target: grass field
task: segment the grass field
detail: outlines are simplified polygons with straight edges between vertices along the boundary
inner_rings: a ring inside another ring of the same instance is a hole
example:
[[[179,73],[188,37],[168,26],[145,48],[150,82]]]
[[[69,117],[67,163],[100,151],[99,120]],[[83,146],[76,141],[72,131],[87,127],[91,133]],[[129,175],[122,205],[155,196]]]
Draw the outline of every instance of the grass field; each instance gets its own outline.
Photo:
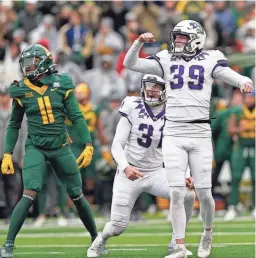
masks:
[[[88,233],[85,233],[82,225],[78,224],[62,228],[54,226],[54,221],[52,221],[39,229],[35,229],[27,225],[21,232],[16,241],[15,258],[21,257],[32,258],[40,257],[55,258],[82,258],[86,257],[86,250],[90,244],[90,239]],[[108,243],[109,254],[103,257],[122,258],[120,257],[135,258],[163,258],[167,253],[167,248],[170,237],[171,228],[165,219],[149,219],[139,223],[132,223],[127,231],[121,236],[110,239]],[[253,219],[241,219],[227,223],[216,219],[215,223],[213,247],[212,251],[211,258],[255,258],[255,225]],[[202,222],[193,218],[189,225],[186,238],[187,246],[194,254],[192,257],[197,257],[196,253],[201,234]],[[3,243],[8,229],[4,226],[0,226],[0,243]],[[98,219],[99,231],[103,228],[105,221]]]

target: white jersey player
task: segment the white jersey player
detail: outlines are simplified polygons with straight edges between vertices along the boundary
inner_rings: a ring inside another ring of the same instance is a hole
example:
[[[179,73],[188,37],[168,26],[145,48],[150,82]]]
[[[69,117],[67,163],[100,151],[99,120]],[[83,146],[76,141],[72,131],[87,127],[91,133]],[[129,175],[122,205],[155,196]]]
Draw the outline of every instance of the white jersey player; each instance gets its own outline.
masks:
[[[170,34],[169,50],[164,50],[146,60],[138,57],[139,52],[144,43],[155,42],[154,36],[150,33],[143,33],[133,44],[127,53],[124,62],[126,68],[143,73],[148,72],[164,78],[166,85],[167,92],[166,115],[166,123],[164,128],[163,147],[163,157],[169,183],[172,202],[170,208],[173,219],[172,221],[176,242],[175,251],[165,258],[182,258],[186,257],[186,250],[184,244],[186,221],[184,206],[185,185],[184,182],[185,175],[188,165],[194,179],[196,191],[200,202],[201,214],[204,225],[204,230],[198,250],[198,257],[206,258],[210,255],[212,239],[212,227],[214,215],[214,201],[212,197],[211,190],[212,156],[213,156],[209,113],[212,84],[215,79],[221,80],[229,84],[240,88],[242,92],[251,92],[253,88],[252,81],[248,78],[240,75],[228,67],[228,62],[225,56],[218,50],[205,51],[203,48],[205,43],[206,35],[204,28],[197,22],[190,20],[184,20],[177,24],[174,29]]]
[[[111,212],[111,220],[106,225],[103,231],[95,240],[87,252],[87,257],[98,257],[107,252],[105,248],[106,242],[108,238],[122,234],[129,224],[131,212],[136,201],[142,192],[146,192],[159,197],[169,199],[169,186],[166,177],[166,173],[163,167],[162,146],[162,132],[164,124],[166,93],[166,88],[164,80],[158,76],[146,74],[141,81],[141,97],[126,97],[122,103],[120,109],[121,118],[118,124],[112,146],[112,154],[118,165],[117,171],[114,182]],[[188,221],[192,213],[195,194],[193,190],[186,188],[186,194],[184,199],[186,210],[186,220]],[[168,249],[172,249],[171,244]],[[192,182],[187,181],[188,185]]]

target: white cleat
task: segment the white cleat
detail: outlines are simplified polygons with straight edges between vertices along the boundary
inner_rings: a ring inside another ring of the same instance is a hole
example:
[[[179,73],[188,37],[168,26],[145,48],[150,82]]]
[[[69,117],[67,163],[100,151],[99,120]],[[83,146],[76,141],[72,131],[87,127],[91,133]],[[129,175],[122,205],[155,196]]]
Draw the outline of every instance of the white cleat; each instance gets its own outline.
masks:
[[[201,238],[200,244],[198,249],[198,253],[197,254],[198,258],[208,258],[210,254],[211,250],[212,242],[212,236],[208,236],[204,234],[203,234]]]
[[[254,219],[256,219],[256,208],[251,212],[253,213],[251,213]]]
[[[101,234],[99,234],[87,251],[87,257],[90,258],[95,257],[99,257],[108,253],[108,251],[105,246],[106,244],[106,240],[103,239]]]
[[[57,222],[58,226],[63,227],[67,226],[68,225],[68,221],[64,216],[60,216],[57,218]]]
[[[33,227],[38,228],[42,227],[43,225],[44,223],[45,225],[46,220],[45,216],[39,216],[35,221],[33,224]]]
[[[172,243],[172,240],[169,244],[168,249],[168,254],[171,254],[173,247],[174,249],[175,244]],[[193,256],[193,254],[190,250],[186,249],[186,252],[187,256]]]
[[[230,221],[234,220],[237,216],[237,211],[236,211],[234,206],[233,206],[229,207],[229,208],[224,217],[225,222],[226,221]]]
[[[169,255],[164,257],[167,258],[187,258],[187,250],[185,246],[186,245],[180,244],[176,244],[175,246],[174,244],[172,248],[171,249],[169,245]]]

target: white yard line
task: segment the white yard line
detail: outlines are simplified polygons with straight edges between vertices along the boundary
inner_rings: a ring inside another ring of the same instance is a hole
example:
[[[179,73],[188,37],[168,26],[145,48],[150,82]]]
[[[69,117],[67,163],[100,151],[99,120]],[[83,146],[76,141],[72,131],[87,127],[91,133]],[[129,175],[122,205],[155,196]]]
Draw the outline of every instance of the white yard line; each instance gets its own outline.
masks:
[[[24,255],[27,254],[25,255],[30,254],[40,254],[38,255],[43,254],[64,254],[64,252],[15,252],[15,256],[17,254],[22,255]]]
[[[48,248],[82,248],[91,246],[89,245],[47,245],[43,244],[45,245],[17,245],[17,249],[26,248],[39,248],[43,249]],[[116,247],[124,248],[122,247],[165,247],[169,245],[167,244],[108,244],[107,247],[112,248],[119,250],[121,250]],[[238,243],[219,243],[213,244],[213,247],[232,246],[236,246],[245,245],[249,246],[251,245],[255,245],[255,243],[253,242],[242,242]],[[198,243],[189,243],[186,245],[191,246],[197,246],[200,244]]]
[[[90,237],[90,234],[86,232],[68,233],[64,232],[60,233],[61,232],[57,233],[22,233],[18,234],[19,238],[63,238],[72,237],[77,238]],[[171,236],[171,232],[166,232],[158,233],[154,232],[153,234],[152,232],[146,233],[137,233],[127,232],[129,233],[125,233],[121,236],[130,237],[152,237],[152,233],[154,237]],[[214,232],[213,236],[227,236],[231,235],[236,236],[248,236],[255,235],[255,232]],[[187,231],[186,236],[200,236],[203,234],[200,232],[188,232]]]

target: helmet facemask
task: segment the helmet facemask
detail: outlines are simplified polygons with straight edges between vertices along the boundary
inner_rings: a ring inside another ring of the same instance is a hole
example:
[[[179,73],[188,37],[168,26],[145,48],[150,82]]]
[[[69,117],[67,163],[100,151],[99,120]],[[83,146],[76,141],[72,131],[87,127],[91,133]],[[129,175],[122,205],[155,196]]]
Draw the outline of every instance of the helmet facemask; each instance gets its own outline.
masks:
[[[161,105],[165,102],[166,98],[166,88],[165,83],[157,81],[156,81],[154,76],[153,78],[154,80],[150,80],[150,76],[149,78],[145,79],[142,80],[142,83],[141,92],[144,102],[148,104],[148,105],[152,107]]]
[[[191,56],[195,55],[197,51],[195,50],[193,50],[192,46],[194,42],[197,38],[197,35],[194,33],[185,33],[176,31],[172,31],[170,34],[169,52],[174,54],[178,56]],[[177,42],[176,40],[176,36],[179,35],[183,35],[187,37],[188,39],[186,43],[182,42]]]

